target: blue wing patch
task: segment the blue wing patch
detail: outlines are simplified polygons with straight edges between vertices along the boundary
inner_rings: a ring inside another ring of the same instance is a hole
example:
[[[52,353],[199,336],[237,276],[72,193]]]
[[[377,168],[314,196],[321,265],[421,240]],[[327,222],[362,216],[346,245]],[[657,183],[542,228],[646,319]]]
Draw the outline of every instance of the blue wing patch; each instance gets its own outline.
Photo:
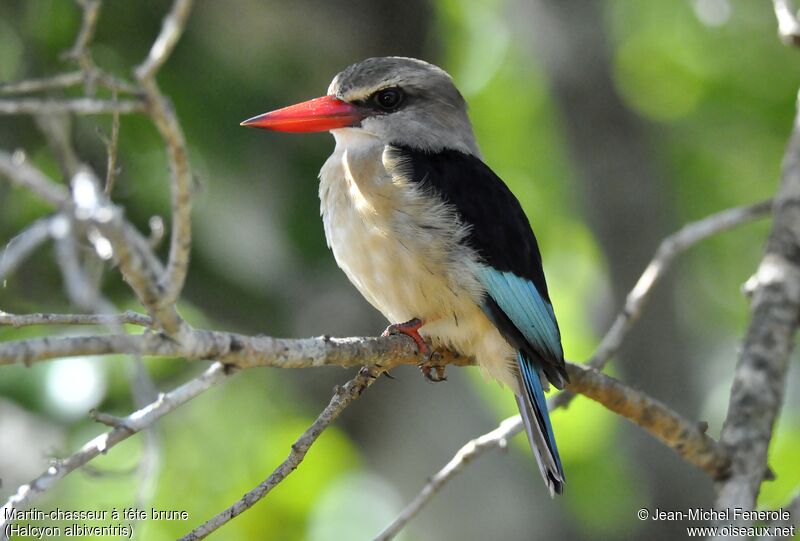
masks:
[[[547,357],[560,360],[563,356],[560,334],[553,309],[550,303],[543,299],[536,287],[531,281],[521,278],[510,272],[503,272],[484,266],[478,273],[478,278],[486,289],[488,293],[527,341]]]
[[[517,355],[518,370],[517,377],[519,389],[517,400],[528,438],[543,477],[552,495],[563,491],[564,472],[557,448],[542,384],[541,373],[544,372],[552,382],[561,387],[567,374],[563,371],[563,354],[559,331],[554,312],[549,302],[543,298],[532,282],[511,273],[485,267],[478,272],[478,277],[495,306],[487,299],[483,307],[487,315],[514,347],[518,348]]]

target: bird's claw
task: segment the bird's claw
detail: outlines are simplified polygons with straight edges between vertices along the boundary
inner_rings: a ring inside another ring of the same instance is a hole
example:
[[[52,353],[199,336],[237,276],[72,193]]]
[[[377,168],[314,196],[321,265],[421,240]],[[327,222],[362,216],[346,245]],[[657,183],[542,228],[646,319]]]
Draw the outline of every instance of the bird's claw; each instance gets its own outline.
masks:
[[[423,375],[428,382],[435,383],[442,382],[447,380],[445,373],[446,365],[435,364],[440,360],[441,356],[438,352],[434,351],[426,356],[426,361],[420,364],[419,366]]]

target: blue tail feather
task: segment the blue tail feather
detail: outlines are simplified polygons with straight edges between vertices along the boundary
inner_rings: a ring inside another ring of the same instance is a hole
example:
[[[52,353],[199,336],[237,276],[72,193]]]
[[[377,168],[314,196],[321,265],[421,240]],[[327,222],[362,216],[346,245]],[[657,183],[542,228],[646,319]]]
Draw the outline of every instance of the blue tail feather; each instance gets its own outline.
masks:
[[[562,493],[565,478],[561,461],[556,444],[546,400],[538,371],[531,360],[526,357],[522,352],[518,352],[517,357],[520,373],[520,392],[525,394],[517,399],[532,449],[536,457],[543,475],[552,493]]]

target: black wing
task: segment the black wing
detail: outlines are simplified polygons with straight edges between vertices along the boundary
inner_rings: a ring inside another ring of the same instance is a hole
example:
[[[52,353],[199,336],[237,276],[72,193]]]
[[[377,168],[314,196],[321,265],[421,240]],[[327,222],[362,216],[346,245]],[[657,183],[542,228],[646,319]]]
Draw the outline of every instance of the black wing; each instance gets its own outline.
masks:
[[[462,222],[469,227],[467,242],[497,274],[489,278],[496,283],[503,283],[503,289],[487,287],[489,292],[483,308],[492,321],[510,343],[538,362],[539,367],[553,384],[560,388],[567,379],[558,327],[552,310],[537,241],[520,203],[501,179],[477,157],[455,150],[448,150],[432,153],[395,145],[391,151],[413,181],[421,184],[435,192],[447,203],[453,206]],[[512,298],[518,293],[524,296],[526,284],[536,288],[532,295],[544,305],[538,314],[535,306],[514,306],[515,302]],[[526,311],[537,317],[529,318],[524,315]],[[511,288],[505,288],[505,281],[511,282]]]

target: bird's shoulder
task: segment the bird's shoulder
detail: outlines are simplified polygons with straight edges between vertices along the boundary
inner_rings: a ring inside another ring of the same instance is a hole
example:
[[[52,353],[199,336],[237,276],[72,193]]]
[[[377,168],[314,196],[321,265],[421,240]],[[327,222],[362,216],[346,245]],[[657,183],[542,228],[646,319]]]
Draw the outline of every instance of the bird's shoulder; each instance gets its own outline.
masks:
[[[401,171],[407,179],[433,192],[445,202],[453,207],[458,217],[468,229],[467,241],[489,266],[500,271],[509,272],[531,281],[543,297],[549,301],[538,243],[528,220],[518,200],[504,182],[479,157],[456,150],[428,152],[400,145],[391,145],[387,150],[392,164]]]

